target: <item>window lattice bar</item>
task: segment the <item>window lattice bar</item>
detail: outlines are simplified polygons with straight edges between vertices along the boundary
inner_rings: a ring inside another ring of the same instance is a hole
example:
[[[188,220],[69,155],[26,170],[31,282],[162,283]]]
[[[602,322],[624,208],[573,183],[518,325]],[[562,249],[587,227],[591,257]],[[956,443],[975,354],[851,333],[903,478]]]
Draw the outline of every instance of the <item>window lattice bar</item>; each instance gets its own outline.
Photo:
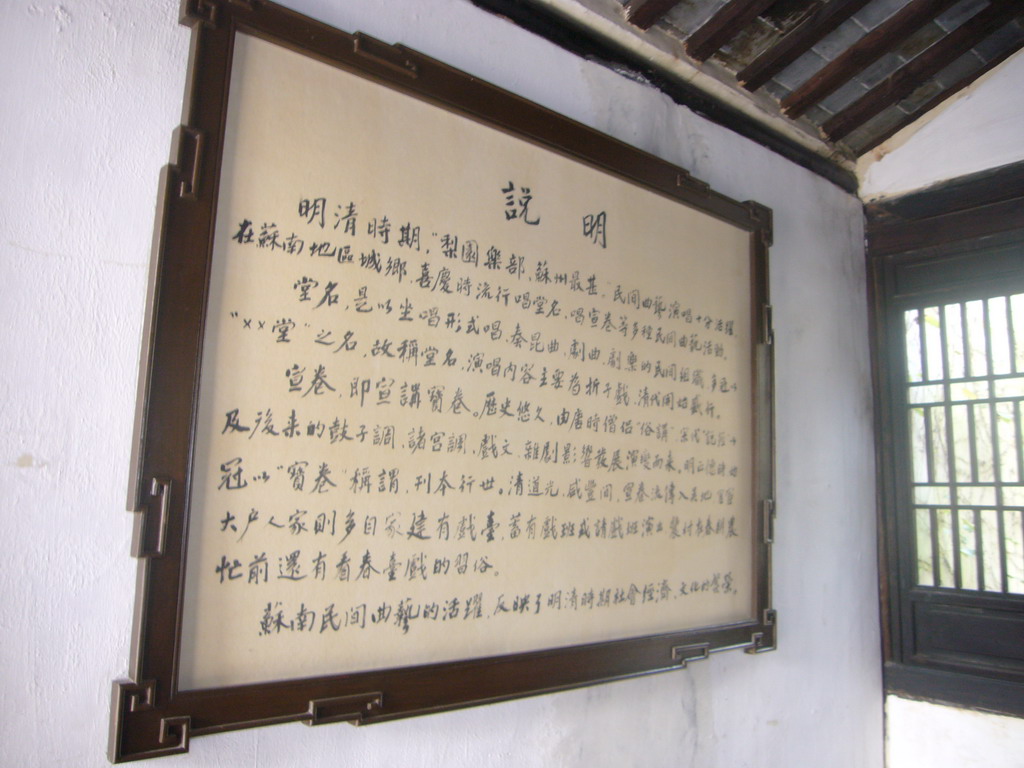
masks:
[[[1024,294],[909,309],[904,313],[907,417],[910,429],[917,553],[917,582],[919,586],[1024,595],[1024,374]]]

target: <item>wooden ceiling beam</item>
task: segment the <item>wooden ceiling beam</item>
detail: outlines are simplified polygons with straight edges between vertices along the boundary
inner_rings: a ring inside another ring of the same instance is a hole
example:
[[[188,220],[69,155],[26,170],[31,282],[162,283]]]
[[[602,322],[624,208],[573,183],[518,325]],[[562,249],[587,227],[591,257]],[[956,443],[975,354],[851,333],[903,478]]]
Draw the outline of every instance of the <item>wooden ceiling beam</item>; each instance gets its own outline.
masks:
[[[836,90],[883,55],[895,49],[917,30],[954,4],[958,0],[913,0],[867,34],[815,74],[805,83],[782,100],[781,107],[788,116],[795,118]]]
[[[647,30],[662,18],[682,0],[629,0],[624,7],[627,21],[643,30]]]
[[[1016,3],[996,0],[885,79],[863,96],[825,122],[821,127],[830,140],[837,141],[885,109],[913,93],[919,86],[1017,16],[1024,13],[1024,7]]]
[[[978,70],[962,78],[948,88],[938,94],[914,112],[909,114],[883,132],[871,137],[869,141],[857,149],[858,155],[862,155],[874,148],[917,120],[953,95],[966,87],[1021,49],[1022,45],[1017,45],[1005,51],[987,63]]]
[[[748,91],[755,91],[788,66],[824,37],[862,8],[870,0],[832,0],[817,7],[786,35],[756,58],[736,75],[738,80]]]
[[[777,0],[731,0],[685,40],[685,46],[688,54],[697,61],[705,61],[734,37],[763,11],[773,4]]]

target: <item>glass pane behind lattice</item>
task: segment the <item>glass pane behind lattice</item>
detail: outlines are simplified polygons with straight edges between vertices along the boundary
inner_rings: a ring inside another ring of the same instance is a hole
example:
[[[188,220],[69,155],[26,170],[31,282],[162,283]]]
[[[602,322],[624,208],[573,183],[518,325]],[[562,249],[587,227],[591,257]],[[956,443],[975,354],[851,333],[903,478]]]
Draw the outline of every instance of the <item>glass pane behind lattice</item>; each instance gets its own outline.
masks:
[[[914,520],[918,586],[1024,595],[1024,452],[1021,448],[1024,417],[1024,332],[1024,294],[909,309],[904,314],[907,405],[914,501]]]

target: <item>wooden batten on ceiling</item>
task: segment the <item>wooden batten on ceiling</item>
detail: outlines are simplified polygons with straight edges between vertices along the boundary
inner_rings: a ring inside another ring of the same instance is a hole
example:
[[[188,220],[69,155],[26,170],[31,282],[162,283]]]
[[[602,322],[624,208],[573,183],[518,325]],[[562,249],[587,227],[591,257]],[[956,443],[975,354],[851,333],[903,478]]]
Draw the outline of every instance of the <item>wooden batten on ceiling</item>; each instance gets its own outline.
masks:
[[[781,105],[784,112],[791,117],[798,117],[850,80],[851,76],[858,73],[898,46],[925,24],[954,4],[958,0],[913,0],[883,23],[848,48],[840,55],[822,68],[805,83],[782,100]]]
[[[686,0],[628,0],[624,7],[626,17],[639,31],[657,25],[662,32],[677,41],[696,66],[714,57],[717,67],[735,75],[735,87],[774,101],[783,116],[817,132],[838,154],[853,157],[864,154],[1024,47],[1023,0]]]
[[[809,12],[799,24],[774,45],[768,48],[745,67],[737,73],[737,79],[748,91],[755,91],[809,50],[822,39],[867,4],[871,0],[832,0],[832,2],[812,4]]]
[[[697,61],[704,61],[733,39],[740,31],[753,21],[777,0],[730,0],[699,28],[685,40],[685,46],[688,54]]]
[[[1021,13],[1021,7],[1015,2],[993,2],[877,85],[865,95],[822,124],[822,129],[831,141],[839,140],[889,106],[911,94],[921,82],[931,77],[982,41],[1000,27]]]
[[[908,113],[903,119],[895,123],[887,129],[873,135],[870,140],[862,146],[862,152],[866,152],[877,146],[909,125],[956,93],[972,84],[975,80],[1000,64],[1016,52],[1016,49],[1012,48],[1006,50],[976,71],[961,78],[952,85],[942,90],[935,96],[913,112]]]
[[[833,181],[844,189],[856,189],[853,162],[1024,48],[1024,0],[614,0],[469,0],[578,54],[648,82],[697,114],[722,125]]]

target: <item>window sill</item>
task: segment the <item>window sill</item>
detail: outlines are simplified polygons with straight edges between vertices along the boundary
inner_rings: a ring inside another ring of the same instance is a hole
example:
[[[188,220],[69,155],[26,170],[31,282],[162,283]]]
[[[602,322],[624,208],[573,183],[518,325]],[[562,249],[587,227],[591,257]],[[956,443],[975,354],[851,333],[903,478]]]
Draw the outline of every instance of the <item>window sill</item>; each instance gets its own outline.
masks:
[[[884,686],[887,694],[954,706],[1019,717],[1024,717],[1024,683],[1013,682],[933,669],[914,665],[889,662],[884,665]]]

